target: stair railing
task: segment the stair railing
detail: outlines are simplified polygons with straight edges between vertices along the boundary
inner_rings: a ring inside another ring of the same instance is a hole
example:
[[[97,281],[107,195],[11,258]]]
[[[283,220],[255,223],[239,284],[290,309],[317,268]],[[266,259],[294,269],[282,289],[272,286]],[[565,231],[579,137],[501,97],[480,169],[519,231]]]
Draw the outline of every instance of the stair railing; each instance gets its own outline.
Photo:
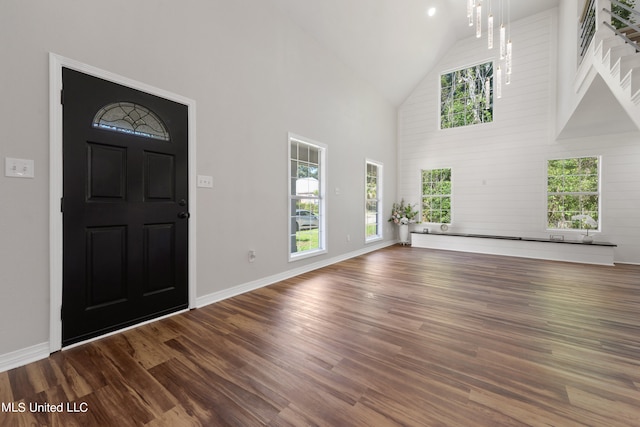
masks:
[[[640,52],[640,48],[637,42],[640,38],[640,28],[636,23],[640,18],[640,12],[637,11],[625,4],[616,0],[611,0],[612,10],[605,8],[601,9],[611,17],[611,22],[603,21],[603,25],[611,30],[619,37],[634,48],[636,52]],[[616,7],[618,11],[627,10],[627,20],[616,12]]]
[[[591,42],[596,31],[596,0],[588,0],[585,5],[580,21],[581,22],[578,40],[579,43],[578,50],[581,62]]]
[[[640,52],[640,48],[637,41],[640,40],[640,25],[636,24],[640,21],[640,13],[628,5],[617,0],[587,0],[580,18],[580,25],[578,37],[578,45],[579,61],[581,62],[588,49],[595,34],[599,27],[604,27],[609,28],[619,37],[634,48],[636,52]]]

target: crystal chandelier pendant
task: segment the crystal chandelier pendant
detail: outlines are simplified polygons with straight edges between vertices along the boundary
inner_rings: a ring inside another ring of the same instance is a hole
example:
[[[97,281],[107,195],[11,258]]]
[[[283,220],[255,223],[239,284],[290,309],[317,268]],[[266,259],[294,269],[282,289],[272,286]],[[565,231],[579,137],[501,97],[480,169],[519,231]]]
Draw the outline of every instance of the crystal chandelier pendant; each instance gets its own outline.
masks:
[[[503,23],[500,27],[500,59],[504,59],[506,55],[506,29]]]
[[[468,0],[467,3],[467,14],[468,22],[470,27],[473,26],[474,22],[473,15],[475,5],[475,1],[473,0]]]
[[[487,77],[485,83],[485,109],[489,109],[491,104],[491,98],[490,94],[491,90],[491,84],[490,79],[491,78]]]
[[[476,7],[476,37],[479,38],[482,36],[482,9],[481,2],[479,2]]]
[[[488,49],[493,49],[494,39],[493,35],[494,29],[494,19],[492,14],[490,13],[488,17],[487,24],[488,45]]]
[[[512,43],[510,39],[507,43],[506,48],[506,58],[505,60],[506,74],[509,75],[512,73]]]

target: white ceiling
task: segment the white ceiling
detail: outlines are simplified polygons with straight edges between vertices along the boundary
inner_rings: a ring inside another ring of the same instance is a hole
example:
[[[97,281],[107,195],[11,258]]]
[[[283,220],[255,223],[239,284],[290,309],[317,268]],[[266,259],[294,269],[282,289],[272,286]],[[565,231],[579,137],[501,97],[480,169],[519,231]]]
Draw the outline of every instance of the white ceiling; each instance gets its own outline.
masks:
[[[394,105],[399,105],[437,62],[444,52],[458,39],[471,37],[474,33],[466,21],[466,0],[270,0],[286,15],[333,53],[343,62],[372,85]],[[559,0],[492,0],[495,16],[501,1],[511,2],[511,21],[558,6]],[[435,16],[427,17],[427,11],[431,6],[437,9]],[[484,0],[484,8],[488,7],[489,1]]]

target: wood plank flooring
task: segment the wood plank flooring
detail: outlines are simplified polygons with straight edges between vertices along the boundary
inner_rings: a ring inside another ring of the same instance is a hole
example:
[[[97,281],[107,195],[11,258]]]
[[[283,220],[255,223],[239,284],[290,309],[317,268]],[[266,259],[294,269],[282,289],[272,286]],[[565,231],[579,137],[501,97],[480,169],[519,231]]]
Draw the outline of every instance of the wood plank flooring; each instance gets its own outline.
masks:
[[[0,426],[482,426],[640,426],[640,266],[605,267],[431,250],[394,246],[202,308],[55,354],[44,360],[0,374]],[[31,412],[30,404],[66,405],[63,412]],[[10,403],[17,411],[24,404],[25,412],[9,412]],[[85,412],[68,412],[68,404]]]

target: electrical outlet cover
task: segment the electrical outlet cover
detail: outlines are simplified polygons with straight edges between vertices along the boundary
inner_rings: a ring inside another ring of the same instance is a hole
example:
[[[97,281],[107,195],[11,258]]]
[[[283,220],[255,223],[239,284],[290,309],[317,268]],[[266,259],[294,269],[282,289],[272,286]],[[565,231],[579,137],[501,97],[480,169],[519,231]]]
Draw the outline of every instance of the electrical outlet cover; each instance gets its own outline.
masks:
[[[197,175],[197,187],[206,188],[212,188],[213,186],[213,180],[212,176],[201,175]]]
[[[23,159],[11,158],[7,157],[5,160],[5,176],[9,177],[26,178],[34,178],[34,160],[30,159]]]

